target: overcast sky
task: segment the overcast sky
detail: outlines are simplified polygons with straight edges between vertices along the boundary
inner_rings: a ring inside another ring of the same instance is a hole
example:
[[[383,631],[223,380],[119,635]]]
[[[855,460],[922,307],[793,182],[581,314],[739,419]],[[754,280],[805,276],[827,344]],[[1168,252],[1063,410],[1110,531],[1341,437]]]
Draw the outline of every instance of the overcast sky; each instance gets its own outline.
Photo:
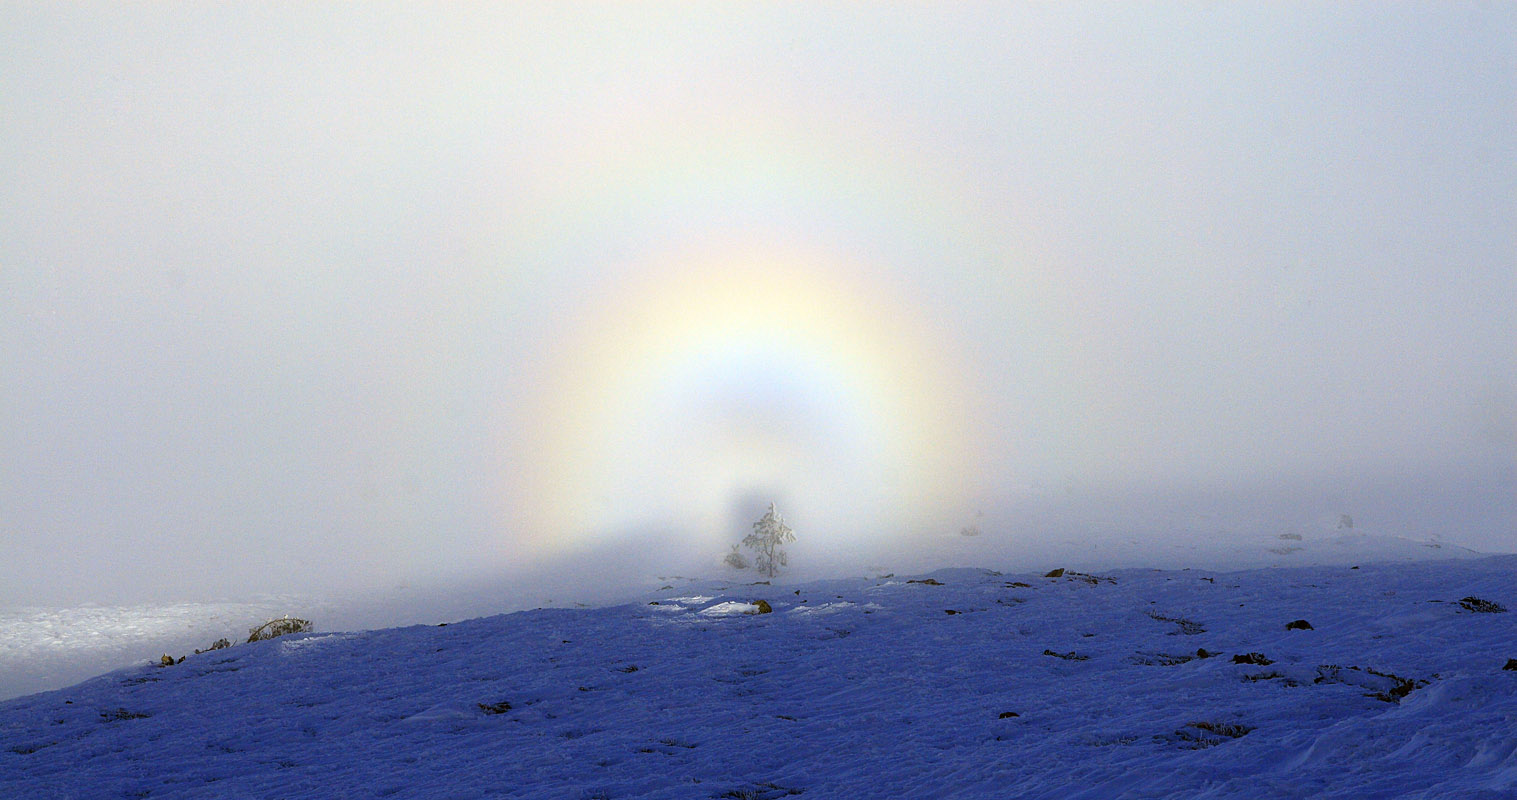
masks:
[[[971,523],[1003,541],[1043,536],[1053,497],[1118,527],[1125,508],[1184,507],[1186,498],[1283,526],[1342,510],[1382,530],[1511,551],[1517,543],[1517,9],[1511,3],[1268,4],[504,5],[3,3],[0,12],[0,603],[369,587],[606,561],[606,553],[651,552],[676,564],[713,563],[772,499],[822,556],[922,547]]]

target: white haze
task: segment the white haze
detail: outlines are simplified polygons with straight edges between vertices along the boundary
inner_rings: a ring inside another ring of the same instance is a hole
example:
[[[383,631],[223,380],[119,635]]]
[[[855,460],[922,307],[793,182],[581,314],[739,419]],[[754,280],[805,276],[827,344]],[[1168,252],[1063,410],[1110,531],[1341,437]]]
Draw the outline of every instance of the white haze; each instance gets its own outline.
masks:
[[[604,288],[604,269],[648,243],[746,227],[825,237],[856,249],[951,342],[981,388],[976,501],[930,530],[863,532],[847,548],[807,549],[807,519],[795,516],[794,568],[804,574],[953,561],[1118,560],[1139,541],[1179,561],[1237,537],[1290,533],[1350,514],[1360,529],[1499,552],[1517,551],[1517,13],[1512,4],[955,5],[941,8],[596,6],[3,4],[0,21],[0,606],[235,600],[283,592],[345,604],[344,622],[387,623],[359,607],[402,609],[421,596],[461,613],[558,601],[602,602],[668,573],[717,570],[721,551],[693,550],[655,525],[531,558],[501,488],[513,483],[515,408],[539,388],[519,379],[549,353],[563,323]],[[860,178],[855,205],[818,218],[819,197],[701,185],[655,208],[596,194],[617,176],[579,175],[562,142],[612,140],[626,118],[675,129],[685,113],[740,105],[791,116],[800,139],[832,130],[952,186],[965,228],[911,228],[869,191],[911,185]],[[848,518],[851,497],[836,496],[824,516]]]

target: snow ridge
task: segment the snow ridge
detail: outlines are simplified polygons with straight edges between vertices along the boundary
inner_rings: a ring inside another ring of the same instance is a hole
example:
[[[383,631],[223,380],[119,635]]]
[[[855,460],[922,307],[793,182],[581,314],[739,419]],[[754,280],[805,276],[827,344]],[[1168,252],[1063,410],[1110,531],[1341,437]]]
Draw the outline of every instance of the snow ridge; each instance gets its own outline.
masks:
[[[837,580],[794,585],[687,584],[617,608],[533,610],[441,626],[298,635],[189,656],[181,665],[125,669],[61,690],[0,702],[0,796],[39,798],[151,797],[856,798],[1258,798],[1327,797],[1512,798],[1517,793],[1517,671],[1502,666],[1517,655],[1517,615],[1460,602],[1470,597],[1513,608],[1517,556],[1411,564],[1278,568],[1236,572],[1129,570],[1103,574],[942,570],[928,576]]]

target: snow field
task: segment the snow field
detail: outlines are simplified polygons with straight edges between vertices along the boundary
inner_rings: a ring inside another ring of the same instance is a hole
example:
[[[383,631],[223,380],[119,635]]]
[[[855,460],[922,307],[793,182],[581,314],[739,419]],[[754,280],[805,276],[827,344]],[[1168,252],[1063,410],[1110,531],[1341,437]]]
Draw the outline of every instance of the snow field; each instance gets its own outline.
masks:
[[[0,699],[49,689],[76,682],[108,670],[139,662],[172,651],[177,655],[205,646],[223,636],[247,638],[247,624],[277,616],[290,608],[311,608],[310,600],[286,596],[265,596],[252,601],[121,605],[90,604],[64,608],[23,607],[0,609]]]
[[[1232,573],[1138,570],[1054,578],[963,569],[934,572],[929,583],[894,577],[783,585],[682,585],[622,607],[530,611],[440,626],[293,636],[189,657],[178,666],[128,668],[67,689],[0,702],[0,795],[36,798],[154,797],[863,798],[1517,797],[1517,672],[1501,669],[1517,652],[1517,613],[1473,613],[1458,602],[1467,595],[1517,607],[1517,556],[1379,566],[1274,568]],[[1252,653],[1271,664],[1234,663],[1234,656]],[[1286,630],[1296,618],[1310,621],[1311,630]],[[762,598],[774,612],[751,613]]]

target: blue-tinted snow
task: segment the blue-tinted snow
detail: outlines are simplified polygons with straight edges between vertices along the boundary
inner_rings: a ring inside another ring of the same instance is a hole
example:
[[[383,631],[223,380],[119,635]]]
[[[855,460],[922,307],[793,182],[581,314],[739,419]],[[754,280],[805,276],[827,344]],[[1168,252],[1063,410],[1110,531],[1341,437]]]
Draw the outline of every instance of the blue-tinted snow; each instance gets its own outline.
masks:
[[[173,797],[848,798],[1068,798],[1517,797],[1517,672],[1502,669],[1517,650],[1517,556],[1439,562],[1266,568],[1240,572],[1130,570],[1049,577],[962,569],[912,576],[766,585],[685,582],[621,607],[527,611],[448,625],[294,636],[189,657],[180,666],[127,668],[72,687],[0,703],[0,797]],[[1513,613],[1475,613],[1459,605],[1469,595],[1500,603]],[[773,605],[770,614],[702,613],[736,611],[761,598]],[[1238,664],[1232,657],[1251,652],[1273,664]],[[1286,630],[1296,618],[1310,621],[1312,630]]]

